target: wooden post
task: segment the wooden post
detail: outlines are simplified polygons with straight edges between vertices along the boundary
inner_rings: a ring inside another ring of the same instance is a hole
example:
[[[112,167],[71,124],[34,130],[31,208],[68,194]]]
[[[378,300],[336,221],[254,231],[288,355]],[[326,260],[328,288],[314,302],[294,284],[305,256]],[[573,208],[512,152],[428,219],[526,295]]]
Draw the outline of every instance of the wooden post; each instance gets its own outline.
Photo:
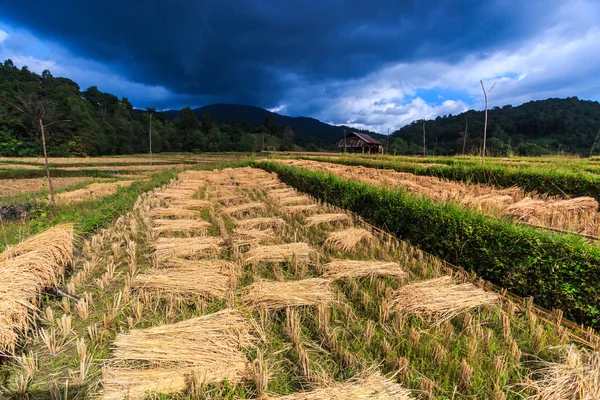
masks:
[[[389,127],[388,129],[388,134],[386,140],[386,151],[385,151],[388,155],[389,153]]]
[[[464,155],[465,154],[465,150],[467,135],[468,125],[468,121],[467,119],[466,124],[464,134],[462,150],[462,154]]]
[[[488,95],[494,87],[496,83],[494,83],[490,89],[486,92],[482,80],[480,80],[480,82],[484,96],[485,104],[484,128],[484,135],[482,153],[482,163],[485,163],[486,144],[487,132],[488,109]]]
[[[49,170],[48,158],[47,153],[45,137],[45,131],[43,122],[42,118],[38,120],[41,132],[42,140],[43,150],[45,161],[45,165],[46,173],[49,184],[50,193],[51,199],[52,204],[55,209],[56,205],[55,201],[53,184],[51,178]]]
[[[152,165],[152,113],[150,113],[149,122],[149,149],[150,161],[150,165]]]
[[[423,131],[423,155],[425,158],[426,154],[426,134],[425,127],[425,123],[424,121],[422,125]]]
[[[590,158],[591,158],[597,141],[600,135],[600,130],[599,130],[592,145],[590,152]]]

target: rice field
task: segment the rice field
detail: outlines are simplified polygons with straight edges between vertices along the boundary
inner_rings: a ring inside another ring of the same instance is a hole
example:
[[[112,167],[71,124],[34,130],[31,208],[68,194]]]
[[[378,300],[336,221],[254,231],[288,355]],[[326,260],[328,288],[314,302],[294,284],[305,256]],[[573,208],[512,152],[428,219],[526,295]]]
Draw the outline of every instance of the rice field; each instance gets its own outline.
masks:
[[[410,193],[426,197],[437,202],[458,204],[463,207],[477,210],[487,215],[507,217],[518,223],[574,233],[586,236],[596,240],[600,239],[600,217],[598,200],[588,196],[569,198],[529,192],[515,186],[510,188],[497,188],[491,185],[469,184],[441,179],[436,177],[415,175],[410,173],[398,172],[391,169],[379,169],[367,167],[342,165],[319,161],[286,159],[277,161],[283,164],[335,174],[341,177],[379,186],[402,189]]]
[[[46,178],[31,178],[29,179],[0,179],[0,196],[14,196],[26,194],[32,194],[39,193],[43,191],[48,191],[48,182]],[[53,179],[53,183],[55,190],[59,190],[91,180],[87,177],[74,177],[64,178],[58,177]]]
[[[66,227],[62,236],[48,230],[0,253],[0,271],[12,267],[10,276],[0,274],[0,302],[1,340],[7,340],[0,370],[2,394],[8,397],[136,399],[154,398],[267,399],[594,399],[600,391],[598,368],[600,338],[592,331],[565,322],[560,311],[549,313],[534,306],[531,299],[521,299],[491,285],[373,227],[351,213],[317,201],[281,183],[275,175],[256,168],[230,168],[213,171],[186,171],[163,187],[140,195],[132,211],[124,214],[107,228],[78,240],[76,252]],[[24,256],[35,260],[39,251],[49,252],[38,265],[46,272],[40,285],[15,261]],[[47,286],[68,292],[72,298],[48,294]],[[8,300],[19,303],[21,314],[16,318]]]

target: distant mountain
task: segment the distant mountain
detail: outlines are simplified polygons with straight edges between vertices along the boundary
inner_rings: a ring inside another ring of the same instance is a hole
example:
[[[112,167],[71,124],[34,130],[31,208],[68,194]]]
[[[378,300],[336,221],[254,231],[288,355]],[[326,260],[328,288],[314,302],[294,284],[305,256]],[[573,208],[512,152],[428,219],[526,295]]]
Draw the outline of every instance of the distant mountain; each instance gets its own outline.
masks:
[[[253,126],[258,126],[263,125],[266,117],[273,114],[277,123],[280,127],[289,126],[294,130],[296,143],[301,146],[313,143],[318,146],[327,146],[332,144],[344,135],[344,128],[347,132],[354,131],[366,133],[379,140],[385,139],[385,136],[374,132],[350,127],[329,125],[313,118],[305,117],[290,117],[271,112],[263,108],[247,105],[225,104],[214,104],[194,109],[193,112],[199,120],[203,114],[209,113],[214,121],[226,124],[234,124],[242,120],[246,121]],[[179,114],[179,110],[171,110],[166,112],[170,117],[175,117]]]
[[[594,154],[600,154],[600,119],[600,103],[596,101],[579,100],[576,96],[564,99],[554,98],[538,101],[532,101],[515,107],[508,105],[488,110],[487,142],[486,147],[488,154],[502,156],[511,154],[526,155],[536,155],[564,153],[573,153],[588,156],[595,141]],[[425,124],[427,152],[431,154],[461,154],[464,146],[465,153],[480,153],[483,140],[484,112],[471,110],[457,115],[450,115],[426,121],[420,120],[403,127],[393,133],[391,138],[392,148],[401,153],[413,153],[423,148],[423,122]],[[466,141],[464,135],[465,129],[467,133]]]

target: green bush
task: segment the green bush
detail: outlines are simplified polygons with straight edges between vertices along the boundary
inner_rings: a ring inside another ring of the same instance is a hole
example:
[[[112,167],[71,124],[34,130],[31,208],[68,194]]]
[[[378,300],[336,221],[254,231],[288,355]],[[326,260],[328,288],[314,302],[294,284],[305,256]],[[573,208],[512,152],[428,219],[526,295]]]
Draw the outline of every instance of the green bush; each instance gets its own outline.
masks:
[[[269,162],[256,162],[257,167],[277,173],[282,181],[296,188],[337,206],[351,210],[376,225],[436,256],[475,272],[480,276],[521,296],[534,296],[536,302],[545,308],[562,308],[568,317],[578,322],[600,327],[600,248],[586,243],[574,235],[555,234],[533,228],[515,225],[508,220],[492,218],[449,204],[438,204],[422,197],[417,197],[400,190],[392,190],[341,179],[333,175]]]

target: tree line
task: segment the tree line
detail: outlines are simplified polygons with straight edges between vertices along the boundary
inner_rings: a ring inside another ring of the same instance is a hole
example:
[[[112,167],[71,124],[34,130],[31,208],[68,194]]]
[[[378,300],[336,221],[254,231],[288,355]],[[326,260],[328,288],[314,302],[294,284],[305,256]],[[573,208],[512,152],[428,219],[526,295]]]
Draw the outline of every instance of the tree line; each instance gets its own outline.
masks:
[[[596,144],[600,131],[600,102],[579,100],[576,96],[564,99],[553,98],[545,100],[529,102],[516,107],[508,105],[489,109],[486,151],[488,155],[502,156],[519,155],[532,156],[550,154],[578,154],[583,155],[600,154],[600,145]],[[394,132],[390,139],[390,152],[400,154],[413,154],[423,150],[423,125],[424,123],[427,153],[443,155],[466,154],[480,155],[483,143],[484,112],[471,110],[457,115],[449,115],[431,120],[418,120]]]
[[[41,116],[46,127],[46,143],[49,156],[92,156],[145,153],[149,152],[151,130],[152,152],[171,151],[256,151],[256,136],[251,133],[256,129],[241,121],[231,124],[222,124],[212,120],[208,113],[197,119],[190,107],[183,108],[175,118],[154,109],[136,110],[127,98],[122,98],[100,91],[95,85],[82,91],[78,84],[67,78],[55,77],[47,69],[39,76],[25,66],[19,69],[9,59],[0,65],[0,156],[39,156],[43,153],[39,120]]]

